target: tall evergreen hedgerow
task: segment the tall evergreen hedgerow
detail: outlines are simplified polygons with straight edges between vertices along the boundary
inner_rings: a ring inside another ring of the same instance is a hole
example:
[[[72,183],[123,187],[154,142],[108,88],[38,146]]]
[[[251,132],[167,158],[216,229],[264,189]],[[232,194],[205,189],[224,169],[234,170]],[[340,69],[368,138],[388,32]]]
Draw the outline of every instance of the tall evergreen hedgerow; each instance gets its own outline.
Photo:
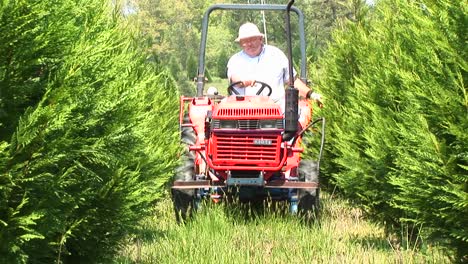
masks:
[[[60,1],[59,5],[54,1],[11,1],[2,6],[2,21],[12,21],[5,33],[11,46],[9,54],[3,53],[3,58],[16,58],[9,61],[2,59],[2,84],[7,84],[9,89],[2,89],[2,104],[8,98],[19,99],[12,104],[16,110],[2,119],[7,121],[0,146],[0,260],[12,263],[30,262],[37,263],[66,262],[106,262],[117,250],[121,240],[136,229],[138,220],[149,212],[151,205],[159,196],[161,187],[169,178],[174,167],[178,141],[177,126],[178,92],[171,77],[160,67],[146,58],[135,30],[125,22],[115,6],[101,1]],[[28,75],[31,63],[42,62],[46,73]],[[42,45],[44,50],[35,50],[35,45]],[[21,48],[30,45],[35,52]],[[36,100],[26,98],[30,91]],[[22,73],[18,78],[12,78],[18,71]],[[34,82],[34,90],[27,85]],[[27,33],[33,36],[22,39]]]
[[[356,22],[343,23],[341,29],[335,32],[333,42],[317,68],[316,81],[329,102],[324,112],[328,119],[328,142],[324,170],[344,193],[361,204],[369,214],[386,223],[391,231],[405,226],[422,227],[420,235],[442,242],[457,250],[457,260],[466,259],[468,244],[468,179],[467,175],[468,155],[468,100],[466,89],[467,50],[466,45],[466,1],[451,1],[445,0],[425,3],[406,0],[383,0],[378,2],[368,15]]]

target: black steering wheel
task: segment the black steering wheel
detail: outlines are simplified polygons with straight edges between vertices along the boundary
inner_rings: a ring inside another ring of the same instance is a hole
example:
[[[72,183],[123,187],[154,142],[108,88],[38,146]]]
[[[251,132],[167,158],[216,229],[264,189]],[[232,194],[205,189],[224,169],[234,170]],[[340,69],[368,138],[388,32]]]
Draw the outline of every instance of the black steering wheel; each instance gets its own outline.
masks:
[[[255,85],[256,87],[258,83],[259,84],[261,85],[256,95],[260,95],[266,87],[269,91],[267,95],[268,96],[270,96],[272,94],[272,90],[271,86],[266,83],[259,81],[255,81]],[[228,95],[234,95],[232,94],[239,95],[239,92],[234,89],[234,86],[242,83],[242,81],[237,81],[239,82],[235,82],[229,85],[227,89],[228,91]]]

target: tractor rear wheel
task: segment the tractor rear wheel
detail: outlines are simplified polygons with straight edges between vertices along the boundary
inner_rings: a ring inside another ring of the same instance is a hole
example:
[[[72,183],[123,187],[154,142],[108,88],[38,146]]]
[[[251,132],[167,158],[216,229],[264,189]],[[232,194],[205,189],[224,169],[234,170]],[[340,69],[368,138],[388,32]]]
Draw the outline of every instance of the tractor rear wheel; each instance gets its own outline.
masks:
[[[172,189],[172,197],[175,214],[177,223],[182,223],[192,216],[192,212],[195,206],[195,189]],[[180,166],[176,169],[176,173],[174,177],[174,181],[189,181],[193,179],[193,173],[194,169],[193,160],[191,162],[190,158],[185,158]]]
[[[298,210],[299,216],[303,217],[304,220],[309,223],[313,222],[314,220],[318,218],[320,204],[319,203],[319,196],[320,190],[318,186],[317,188],[303,189],[298,189]],[[313,182],[319,184],[319,179],[318,164],[316,161],[308,160],[301,160],[299,166],[299,177],[301,181],[309,182]]]
[[[176,220],[179,223],[183,223],[192,216],[192,212],[195,208],[195,189],[172,189],[171,191],[173,204],[175,212]],[[174,181],[190,181],[194,179],[195,171],[195,154],[187,149],[186,152],[183,154],[181,163],[176,169],[174,177]],[[191,145],[195,144],[196,137],[194,132],[191,127],[183,127],[181,133],[181,140],[184,144]]]

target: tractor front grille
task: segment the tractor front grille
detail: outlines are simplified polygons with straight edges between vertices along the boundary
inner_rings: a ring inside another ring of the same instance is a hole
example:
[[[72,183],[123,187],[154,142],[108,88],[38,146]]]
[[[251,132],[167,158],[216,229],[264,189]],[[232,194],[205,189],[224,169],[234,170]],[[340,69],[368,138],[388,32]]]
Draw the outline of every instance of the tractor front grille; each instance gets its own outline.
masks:
[[[242,134],[218,133],[214,133],[212,139],[212,144],[209,144],[215,148],[210,150],[212,157],[213,164],[218,165],[228,165],[233,166],[237,165],[246,166],[258,166],[271,167],[278,166],[281,160],[281,133],[259,135],[255,133]]]
[[[244,120],[238,120],[238,123],[239,129],[257,129],[259,126],[259,120],[257,119],[248,119]]]

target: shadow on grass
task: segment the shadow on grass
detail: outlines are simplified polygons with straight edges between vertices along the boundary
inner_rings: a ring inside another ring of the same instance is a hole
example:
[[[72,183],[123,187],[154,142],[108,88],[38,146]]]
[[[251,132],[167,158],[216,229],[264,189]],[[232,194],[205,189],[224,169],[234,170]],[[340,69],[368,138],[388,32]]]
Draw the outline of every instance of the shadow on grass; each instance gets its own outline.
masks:
[[[227,216],[235,221],[243,221],[244,223],[256,221],[262,219],[278,220],[295,219],[299,221],[302,224],[309,227],[320,224],[318,214],[308,215],[302,215],[295,213],[291,213],[289,202],[284,200],[274,200],[269,197],[264,198],[246,199],[240,199],[236,194],[227,196],[223,201],[224,205],[224,211]]]
[[[365,237],[361,236],[355,235],[348,240],[353,244],[360,245],[363,249],[370,250],[376,250],[386,252],[391,251],[394,249],[392,247],[386,239],[382,237],[368,236]]]
[[[165,237],[168,233],[167,231],[163,231],[152,228],[141,228],[134,232],[134,233],[131,238],[129,238],[130,241],[134,243],[142,242],[145,243],[149,243],[157,241],[161,238]]]

